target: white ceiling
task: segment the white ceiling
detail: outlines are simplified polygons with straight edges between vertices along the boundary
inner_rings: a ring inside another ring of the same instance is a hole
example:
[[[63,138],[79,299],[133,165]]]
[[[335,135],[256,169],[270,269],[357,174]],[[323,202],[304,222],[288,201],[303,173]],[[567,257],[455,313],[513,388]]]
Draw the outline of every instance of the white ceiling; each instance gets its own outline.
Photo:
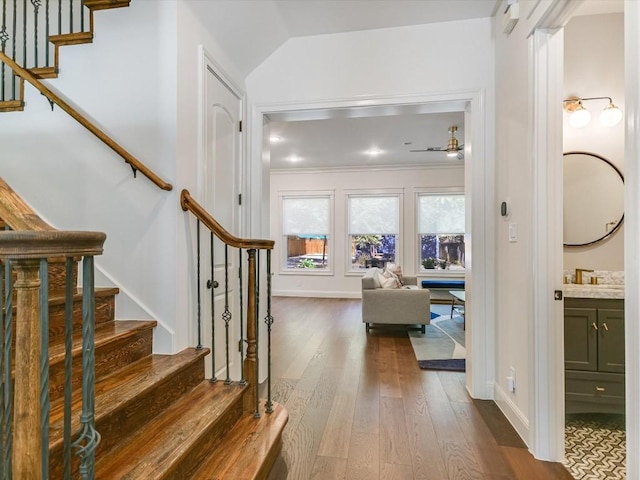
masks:
[[[493,16],[502,0],[186,0],[195,13],[211,31],[216,41],[241,76],[246,76],[291,37],[330,34],[373,29],[388,28],[489,17]],[[385,165],[422,165],[426,163],[461,162],[447,158],[444,152],[409,153],[409,149],[423,149],[429,147],[446,147],[450,135],[448,130],[451,125],[457,125],[459,129],[456,136],[462,145],[464,141],[464,105],[455,104],[408,107],[366,108],[307,112],[310,117],[283,114],[272,116],[270,126],[273,133],[282,137],[283,141],[271,148],[271,169]],[[375,147],[385,152],[372,159],[362,152]],[[293,154],[303,159],[294,165],[285,159]]]

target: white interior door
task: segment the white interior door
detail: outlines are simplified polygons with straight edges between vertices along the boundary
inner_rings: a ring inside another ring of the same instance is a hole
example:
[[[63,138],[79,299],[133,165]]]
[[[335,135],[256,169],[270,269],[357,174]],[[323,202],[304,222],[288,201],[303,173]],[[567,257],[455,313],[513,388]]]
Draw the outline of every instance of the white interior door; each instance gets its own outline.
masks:
[[[239,216],[239,203],[238,188],[239,182],[241,98],[207,65],[206,80],[205,159],[204,166],[204,206],[222,227],[232,234],[238,236]],[[226,345],[228,340],[229,350],[230,378],[237,380],[239,366],[238,345],[240,325],[238,294],[238,278],[239,254],[237,248],[227,247],[220,241],[215,238],[212,252],[209,235],[203,230],[202,237],[203,265],[202,270],[204,279],[211,280],[209,287],[205,287],[203,297],[203,344],[213,349],[215,362],[207,362],[207,376],[210,377],[215,364],[215,376],[222,381],[227,378],[226,366],[227,362]],[[228,339],[224,320],[226,310],[230,313]],[[209,261],[213,253],[213,262]]]

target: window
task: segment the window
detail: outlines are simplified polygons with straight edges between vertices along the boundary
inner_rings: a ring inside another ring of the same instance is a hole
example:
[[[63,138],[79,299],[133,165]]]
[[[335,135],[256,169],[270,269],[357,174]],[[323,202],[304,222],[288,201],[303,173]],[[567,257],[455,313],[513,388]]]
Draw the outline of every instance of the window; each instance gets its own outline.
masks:
[[[351,270],[358,270],[376,266],[382,267],[388,262],[396,262],[397,251],[396,247],[399,233],[400,201],[400,195],[349,195],[348,200],[348,228],[350,251],[350,260]]]
[[[418,198],[418,227],[420,251],[420,266],[422,271],[437,270],[465,270],[465,246],[464,242],[465,222],[465,198],[463,194],[420,194]]]
[[[282,220],[284,240],[283,244],[285,249],[283,269],[310,272],[317,271],[329,271],[329,253],[330,223],[332,199],[330,195],[325,196],[288,196],[282,197]]]

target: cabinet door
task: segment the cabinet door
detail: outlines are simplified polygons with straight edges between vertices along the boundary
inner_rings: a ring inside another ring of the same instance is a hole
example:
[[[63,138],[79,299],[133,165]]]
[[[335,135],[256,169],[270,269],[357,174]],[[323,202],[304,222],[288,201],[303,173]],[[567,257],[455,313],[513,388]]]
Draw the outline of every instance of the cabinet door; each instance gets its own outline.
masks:
[[[598,364],[598,335],[597,312],[595,308],[565,308],[564,322],[565,368],[573,370],[580,370],[593,371],[597,370]]]
[[[598,309],[598,331],[599,335],[598,350],[598,371],[618,373],[624,373],[625,369],[624,314],[624,310],[612,309]]]

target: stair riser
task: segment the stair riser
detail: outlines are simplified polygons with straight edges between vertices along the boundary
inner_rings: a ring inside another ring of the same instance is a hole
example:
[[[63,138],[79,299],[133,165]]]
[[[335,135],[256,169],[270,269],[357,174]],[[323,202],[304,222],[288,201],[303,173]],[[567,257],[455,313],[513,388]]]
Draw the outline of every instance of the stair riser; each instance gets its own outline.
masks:
[[[201,435],[198,442],[183,455],[180,461],[175,463],[172,469],[159,478],[163,480],[183,480],[190,477],[201,463],[208,455],[212,451],[224,440],[225,435],[231,430],[243,413],[242,396],[238,399],[217,422],[210,426],[208,430]]]
[[[115,317],[115,300],[113,295],[107,296],[96,296],[95,301],[96,310],[95,311],[95,319],[94,323],[96,326],[114,321]],[[60,304],[50,305],[49,312],[49,334],[51,338],[65,335],[65,303],[58,303]],[[74,332],[82,332],[82,299],[75,299],[73,305],[73,328]]]
[[[127,433],[133,432],[154,418],[175,401],[202,381],[204,374],[204,362],[202,358],[198,358],[195,362],[178,371],[164,381],[157,383],[143,394],[135,397],[108,416],[101,416],[97,411],[96,422],[96,428],[102,437],[96,453],[97,458],[103,456],[127,438]],[[63,445],[61,441],[50,447],[50,478],[62,478],[63,466],[62,459]],[[78,458],[72,458],[72,478],[78,472],[79,462]]]
[[[99,378],[107,375],[130,363],[134,362],[152,353],[152,329],[146,329],[124,338],[119,338],[105,345],[98,346],[95,353],[95,377]],[[50,392],[51,402],[64,396],[64,360],[50,364]],[[80,389],[82,382],[82,359],[81,352],[75,352],[72,364],[72,390]]]

